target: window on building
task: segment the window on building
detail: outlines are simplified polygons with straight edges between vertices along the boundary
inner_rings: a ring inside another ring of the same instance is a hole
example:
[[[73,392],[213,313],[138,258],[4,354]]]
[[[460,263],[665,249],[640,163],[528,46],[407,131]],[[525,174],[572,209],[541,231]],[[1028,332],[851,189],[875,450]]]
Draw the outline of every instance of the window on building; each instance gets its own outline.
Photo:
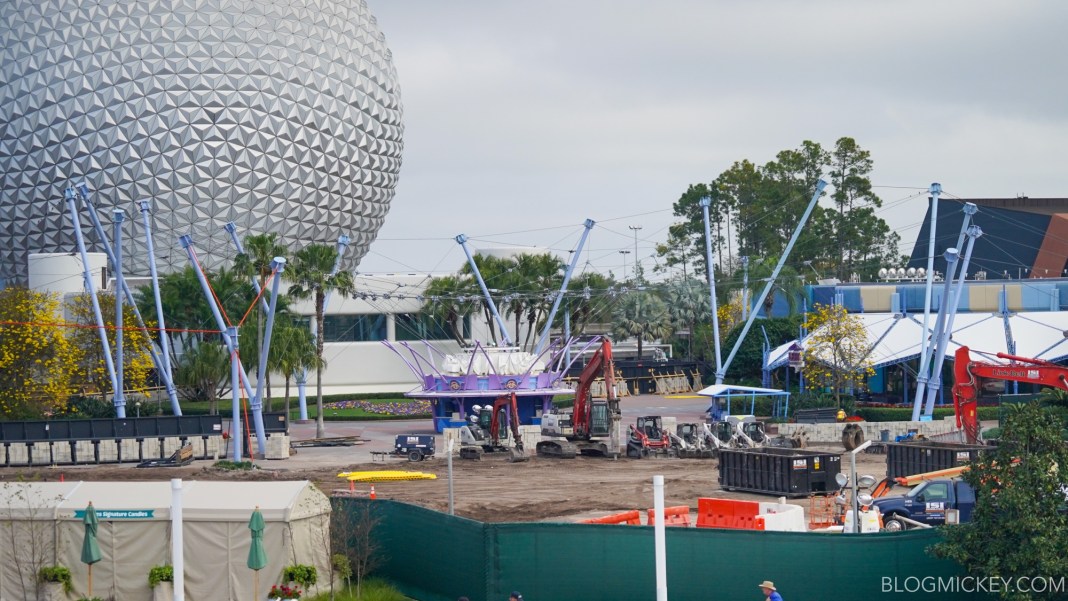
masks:
[[[324,342],[359,342],[380,341],[386,339],[387,335],[386,324],[387,316],[383,314],[353,314],[349,315],[325,315],[323,325]]]
[[[423,340],[449,340],[453,339],[449,325],[445,322],[421,313],[414,314],[399,314],[395,316],[395,330],[396,340],[402,341]],[[470,335],[470,316],[466,316],[462,321],[462,336],[467,339]]]

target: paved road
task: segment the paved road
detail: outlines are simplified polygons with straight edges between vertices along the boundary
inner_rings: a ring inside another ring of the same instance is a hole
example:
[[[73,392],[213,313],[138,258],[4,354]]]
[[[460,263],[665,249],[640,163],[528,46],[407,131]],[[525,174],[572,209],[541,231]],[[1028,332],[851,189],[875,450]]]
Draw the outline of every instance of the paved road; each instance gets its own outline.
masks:
[[[327,437],[359,436],[364,440],[363,444],[345,447],[302,447],[279,467],[292,469],[317,466],[323,463],[335,463],[351,458],[352,463],[366,463],[372,460],[371,451],[391,451],[397,434],[428,434],[438,436],[438,449],[442,444],[442,438],[434,431],[431,419],[413,420],[367,421],[355,422],[325,422]],[[709,402],[707,398],[694,395],[674,395],[669,397],[654,395],[639,395],[620,399],[624,425],[634,422],[635,417],[652,415],[675,416],[680,421],[702,421]],[[297,441],[316,438],[316,423],[294,423],[289,426],[292,440]]]

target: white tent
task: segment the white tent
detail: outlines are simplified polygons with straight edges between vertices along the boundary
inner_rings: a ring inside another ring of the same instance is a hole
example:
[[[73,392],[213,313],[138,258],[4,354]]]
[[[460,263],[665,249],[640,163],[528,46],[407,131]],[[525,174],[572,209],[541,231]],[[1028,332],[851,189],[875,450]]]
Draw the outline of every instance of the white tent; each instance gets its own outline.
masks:
[[[170,481],[153,482],[83,482],[5,483],[0,486],[0,600],[15,601],[34,599],[33,575],[41,565],[62,565],[72,571],[75,594],[86,594],[87,566],[80,562],[83,535],[82,512],[92,501],[99,520],[98,541],[104,559],[93,565],[93,595],[118,599],[149,599],[151,595],[147,579],[150,567],[171,563]],[[246,565],[251,538],[247,525],[254,509],[258,506],[266,523],[263,539],[269,563],[259,576],[261,597],[279,580],[283,567],[297,563],[315,565],[321,582],[329,586],[329,499],[308,481],[236,482],[189,481],[183,483],[183,528],[186,600],[194,601],[250,600],[253,592],[253,573]]]
[[[995,357],[998,352],[1014,354],[1018,356],[1056,361],[1068,357],[1068,312],[1061,311],[1011,313],[1007,315],[985,313],[958,313],[954,320],[954,328],[946,350],[946,361],[952,362],[954,353],[962,346],[968,346],[973,356],[989,362],[1006,362]],[[899,363],[920,357],[923,330],[922,315],[885,313],[862,313],[853,315],[861,320],[872,348],[869,357],[876,368]],[[787,364],[789,348],[797,341],[791,341],[772,350],[768,359],[770,369]],[[1016,346],[1015,354],[1008,348],[1011,340]],[[807,345],[806,339],[800,341],[803,347]],[[933,316],[929,327],[935,325]]]

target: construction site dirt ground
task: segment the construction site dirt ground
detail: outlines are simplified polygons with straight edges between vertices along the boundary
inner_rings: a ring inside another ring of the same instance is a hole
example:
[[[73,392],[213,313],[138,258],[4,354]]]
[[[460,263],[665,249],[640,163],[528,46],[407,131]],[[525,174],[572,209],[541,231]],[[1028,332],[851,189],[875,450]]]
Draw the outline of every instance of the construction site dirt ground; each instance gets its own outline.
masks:
[[[718,482],[718,460],[659,457],[645,459],[578,457],[570,460],[533,457],[527,462],[509,463],[505,453],[487,454],[480,461],[453,459],[454,508],[457,515],[485,522],[528,521],[571,521],[622,511],[653,507],[652,476],[664,475],[666,505],[696,507],[700,496],[775,501],[775,496],[722,490]],[[192,480],[310,480],[327,494],[367,495],[370,484],[356,484],[350,494],[348,481],[338,477],[338,473],[369,470],[406,470],[434,474],[437,479],[374,483],[376,495],[381,499],[393,499],[442,511],[449,510],[448,469],[440,434],[438,438],[438,455],[417,463],[394,457],[375,462],[375,454],[392,450],[395,436],[402,433],[435,434],[429,420],[368,422],[326,422],[329,437],[358,437],[361,443],[350,446],[298,446],[288,460],[256,460],[257,469],[232,471],[215,468],[212,460],[198,460],[184,467],[138,468],[132,464],[79,466],[59,466],[51,468],[0,468],[0,481],[20,479],[122,481],[181,479]],[[645,395],[622,399],[623,424],[633,424],[637,415],[675,416],[679,422],[704,420],[709,399],[692,395],[667,396]],[[858,453],[857,472],[882,479],[886,473],[885,455]],[[315,423],[292,423],[289,432],[296,444],[316,437]],[[848,474],[851,459],[839,443],[811,443],[808,449],[842,453],[841,469]],[[810,502],[806,497],[787,500],[807,508]]]
[[[526,462],[508,463],[505,454],[488,454],[480,461],[453,460],[454,507],[456,515],[487,522],[530,521],[572,521],[624,510],[644,510],[653,506],[653,475],[664,475],[666,505],[696,507],[699,496],[774,501],[775,496],[723,491],[718,483],[718,461],[714,459],[680,459],[676,458],[618,459],[579,457],[572,459],[548,459],[535,457]],[[234,471],[215,468],[211,461],[198,461],[183,467],[141,469],[130,466],[63,466],[42,469],[7,468],[1,472],[5,482],[17,479],[117,481],[163,480],[174,478],[189,480],[310,480],[327,494],[367,495],[370,484],[355,484],[355,493],[350,493],[347,480],[337,477],[340,472],[371,470],[414,470],[436,475],[437,479],[374,483],[377,498],[398,500],[440,511],[448,511],[448,471],[446,458],[438,457],[415,463],[392,459],[385,462],[355,463],[339,460],[316,467],[286,467],[286,461],[259,462],[260,469]],[[860,453],[857,462],[858,474],[869,474],[880,479],[885,475],[885,456]],[[787,500],[808,508],[808,498]],[[849,468],[849,455],[843,455],[843,471]]]

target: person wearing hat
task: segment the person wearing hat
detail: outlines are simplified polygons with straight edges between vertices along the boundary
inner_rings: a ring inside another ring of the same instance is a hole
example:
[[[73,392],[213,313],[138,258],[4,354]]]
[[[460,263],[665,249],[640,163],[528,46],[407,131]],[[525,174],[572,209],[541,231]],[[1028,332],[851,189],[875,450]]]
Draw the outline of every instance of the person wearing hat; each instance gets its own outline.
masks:
[[[782,597],[778,592],[773,582],[766,580],[758,586],[763,592],[768,601],[783,601]]]
[[[515,591],[514,591],[510,594],[509,599],[509,601],[523,601],[523,597],[522,596],[519,592]]]

